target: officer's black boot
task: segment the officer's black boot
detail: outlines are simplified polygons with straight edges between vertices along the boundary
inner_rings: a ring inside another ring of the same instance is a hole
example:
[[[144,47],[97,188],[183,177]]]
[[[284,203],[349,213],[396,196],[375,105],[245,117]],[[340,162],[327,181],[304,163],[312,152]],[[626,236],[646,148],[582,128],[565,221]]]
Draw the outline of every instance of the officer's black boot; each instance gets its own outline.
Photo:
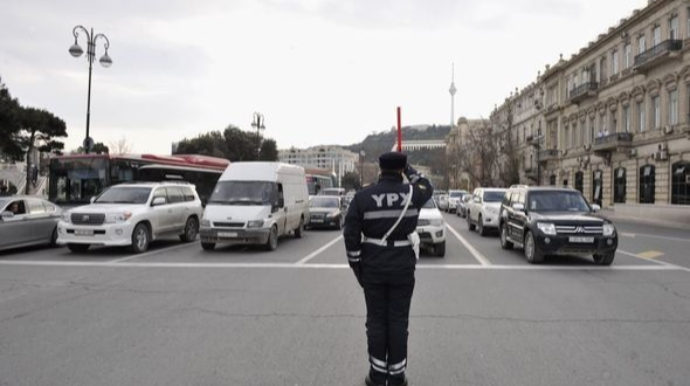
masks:
[[[368,386],[386,386],[385,381],[382,383],[377,383],[372,380],[371,374],[367,374],[367,375],[365,378],[365,385]]]
[[[408,386],[408,381],[407,377],[403,374],[399,375],[393,376],[389,376],[388,382],[388,386]]]

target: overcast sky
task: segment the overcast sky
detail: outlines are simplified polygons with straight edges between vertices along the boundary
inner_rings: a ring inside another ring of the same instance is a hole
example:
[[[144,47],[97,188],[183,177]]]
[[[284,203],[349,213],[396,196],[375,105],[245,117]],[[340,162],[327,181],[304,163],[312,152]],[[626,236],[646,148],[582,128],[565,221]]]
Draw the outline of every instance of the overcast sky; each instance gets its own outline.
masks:
[[[280,148],[360,142],[370,132],[386,130],[395,125],[395,106],[403,108],[403,124],[449,124],[451,64],[456,63],[456,116],[484,117],[514,89],[531,83],[547,63],[556,63],[561,52],[567,58],[618,21],[646,4],[646,0],[291,0],[128,0],[112,1],[78,0],[3,0],[0,15],[0,75],[12,94],[24,105],[48,109],[68,122],[67,150],[78,147],[84,137],[88,71],[86,58],[75,59],[66,51],[73,42],[72,28],[79,23],[109,36],[113,66],[107,69],[93,65],[91,137],[106,144],[123,136],[133,143],[135,152],[169,153],[172,142],[232,124],[249,131],[254,111],[265,114],[266,136],[276,139]],[[104,53],[99,41],[97,58]]]

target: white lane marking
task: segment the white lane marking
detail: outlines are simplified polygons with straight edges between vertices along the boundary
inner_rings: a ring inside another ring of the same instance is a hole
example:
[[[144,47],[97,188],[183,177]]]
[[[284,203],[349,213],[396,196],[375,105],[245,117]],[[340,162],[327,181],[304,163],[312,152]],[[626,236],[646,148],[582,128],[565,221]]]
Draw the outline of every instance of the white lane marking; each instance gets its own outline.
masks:
[[[198,243],[186,243],[184,244],[178,245],[171,247],[163,249],[155,250],[123,258],[121,258],[109,261],[106,263],[121,263],[136,259],[173,251],[194,245],[198,245]]]
[[[621,236],[631,238],[641,237],[650,238],[673,241],[690,242],[690,239],[686,238],[680,238],[665,236],[654,235],[648,234],[642,234],[638,233],[634,234],[626,233],[621,233]]]
[[[484,266],[489,266],[493,264],[490,261],[478,251],[463,237],[452,227],[447,223],[445,223],[446,226],[465,247],[467,249],[468,249],[473,256],[480,264]]]
[[[158,268],[171,269],[176,268],[191,269],[279,269],[350,269],[348,264],[305,264],[299,265],[292,263],[190,263],[136,262],[113,263],[105,262],[55,261],[0,261],[0,266],[23,266],[56,267],[110,268]],[[522,265],[493,265],[487,266],[475,264],[469,265],[450,265],[420,264],[416,267],[421,270],[470,270],[493,271],[513,270],[522,271],[680,271],[687,271],[687,268],[671,265],[641,265],[619,266],[544,266]]]
[[[308,255],[294,264],[297,265],[303,265],[305,264],[338,242],[343,239],[343,235],[341,235],[336,238],[317,250]]]
[[[665,267],[683,271],[690,272],[690,268],[688,268],[681,266],[654,259],[646,259],[641,257],[636,254],[618,249],[616,252],[625,255],[637,258],[638,259],[643,260],[648,262],[652,262]]]

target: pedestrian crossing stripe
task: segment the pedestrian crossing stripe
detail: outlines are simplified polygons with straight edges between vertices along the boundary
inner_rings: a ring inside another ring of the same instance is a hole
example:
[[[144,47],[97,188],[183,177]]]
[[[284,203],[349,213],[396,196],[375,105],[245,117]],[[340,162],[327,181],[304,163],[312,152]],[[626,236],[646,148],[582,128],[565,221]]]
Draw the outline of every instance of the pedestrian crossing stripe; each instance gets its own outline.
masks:
[[[645,259],[655,259],[665,255],[664,254],[664,253],[657,251],[648,251],[637,254],[637,258],[638,257]]]

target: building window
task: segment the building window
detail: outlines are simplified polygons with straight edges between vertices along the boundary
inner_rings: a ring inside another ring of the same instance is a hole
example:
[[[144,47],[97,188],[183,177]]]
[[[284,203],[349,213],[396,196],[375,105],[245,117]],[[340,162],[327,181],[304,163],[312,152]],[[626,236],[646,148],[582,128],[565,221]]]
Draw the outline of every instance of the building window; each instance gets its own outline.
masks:
[[[627,184],[626,175],[626,168],[620,167],[614,170],[614,203],[626,203],[626,182]]]
[[[584,173],[581,171],[579,171],[575,173],[575,189],[583,193],[584,187],[583,181],[584,179]]]
[[[585,120],[583,120],[582,122],[581,120],[579,127],[580,127],[579,138],[579,145],[581,146],[585,145],[587,136],[586,129],[587,125]]]
[[[655,201],[655,165],[645,165],[640,168],[640,175],[639,202],[653,204]]]
[[[644,102],[642,101],[637,103],[638,121],[638,132],[644,132],[646,124],[645,119],[645,111]]]
[[[626,43],[624,47],[624,61],[625,69],[629,69],[632,65],[633,61],[632,58],[632,48],[630,43]]]
[[[613,50],[612,55],[612,75],[614,75],[618,74],[619,70],[619,63],[618,54],[618,50]]]
[[[630,109],[628,105],[622,107],[622,127],[624,132],[629,133],[630,131]]]
[[[593,196],[592,194],[593,199],[593,203],[595,203],[601,206],[602,205],[603,187],[603,172],[599,170],[593,171],[593,184],[592,188]]]
[[[593,144],[595,140],[595,118],[593,117],[591,118],[590,119],[590,144]]]
[[[677,15],[673,15],[669,21],[669,38],[672,40],[676,40],[680,38],[679,27],[679,20]]]
[[[653,129],[657,129],[661,127],[661,113],[660,98],[657,94],[657,96],[652,97],[653,119],[654,119],[653,124]]]
[[[679,123],[678,117],[678,92],[677,90],[673,90],[669,92],[669,125],[675,125]]]
[[[681,161],[672,165],[672,192],[671,203],[677,205],[690,205],[690,162],[686,161]]]
[[[652,30],[653,38],[653,42],[652,46],[655,47],[659,44],[661,43],[661,27],[658,25],[656,25]]]
[[[555,186],[556,184],[556,176],[554,175],[550,175],[549,180],[549,185],[551,186]]]
[[[638,54],[642,54],[643,53],[646,51],[646,40],[644,34],[643,34],[638,37]]]
[[[562,143],[563,149],[567,149],[570,148],[570,143],[569,128],[567,125],[564,129],[564,137]]]
[[[607,73],[607,62],[605,57],[603,57],[600,62],[600,81],[602,82],[606,82],[608,78]]]

